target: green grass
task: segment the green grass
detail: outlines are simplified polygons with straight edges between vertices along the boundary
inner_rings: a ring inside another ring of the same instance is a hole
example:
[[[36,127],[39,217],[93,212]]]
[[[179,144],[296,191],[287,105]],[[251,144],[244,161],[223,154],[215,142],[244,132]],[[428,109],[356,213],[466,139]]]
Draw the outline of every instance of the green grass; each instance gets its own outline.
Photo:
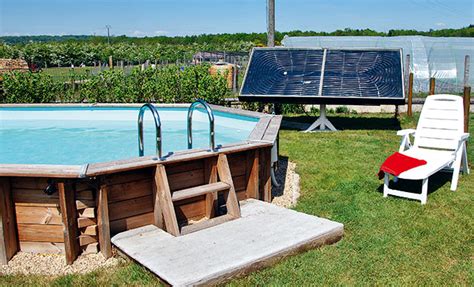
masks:
[[[382,198],[382,181],[377,179],[376,174],[380,165],[387,156],[398,149],[399,138],[395,130],[416,126],[416,120],[403,117],[396,121],[391,115],[353,115],[332,117],[331,121],[342,131],[334,133],[304,133],[282,129],[280,139],[280,154],[297,163],[297,171],[301,177],[301,196],[295,210],[327,218],[343,223],[345,227],[344,237],[338,243],[284,259],[274,266],[230,282],[229,286],[268,285],[278,286],[339,285],[460,285],[474,286],[474,257],[474,175],[461,176],[457,192],[449,191],[450,176],[438,175],[430,179],[428,202],[425,206],[416,201],[392,197]],[[111,285],[115,286],[136,285],[159,285],[158,281],[148,272],[134,263],[130,262],[109,270],[101,270],[85,275],[72,275],[54,278],[35,276],[8,276],[0,278],[0,285],[31,285],[76,286]],[[471,167],[474,159],[474,144],[469,144],[468,150]],[[315,118],[299,117],[300,121],[311,121]],[[408,184],[412,188],[420,185],[416,184]],[[474,127],[470,131],[474,136]],[[473,115],[470,123],[474,123]]]

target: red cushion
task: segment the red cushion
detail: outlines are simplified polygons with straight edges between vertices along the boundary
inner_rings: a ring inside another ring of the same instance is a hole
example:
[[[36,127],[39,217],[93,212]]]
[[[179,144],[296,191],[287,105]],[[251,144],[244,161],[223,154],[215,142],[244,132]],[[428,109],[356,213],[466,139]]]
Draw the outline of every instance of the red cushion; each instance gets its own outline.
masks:
[[[426,161],[407,156],[402,154],[397,151],[390,156],[386,159],[380,168],[378,175],[379,179],[382,179],[384,177],[384,173],[388,173],[397,176],[406,171],[419,166],[424,165],[427,163]]]

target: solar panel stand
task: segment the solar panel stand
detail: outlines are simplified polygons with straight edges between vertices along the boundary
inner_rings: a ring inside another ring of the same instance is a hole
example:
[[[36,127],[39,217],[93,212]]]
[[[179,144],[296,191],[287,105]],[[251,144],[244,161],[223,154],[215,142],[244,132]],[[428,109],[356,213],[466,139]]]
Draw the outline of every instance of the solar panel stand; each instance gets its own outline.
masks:
[[[320,117],[303,132],[310,132],[314,131],[319,127],[320,132],[321,131],[328,130],[333,131],[337,131],[337,130],[334,126],[329,120],[326,115],[326,104],[321,104],[320,107]]]

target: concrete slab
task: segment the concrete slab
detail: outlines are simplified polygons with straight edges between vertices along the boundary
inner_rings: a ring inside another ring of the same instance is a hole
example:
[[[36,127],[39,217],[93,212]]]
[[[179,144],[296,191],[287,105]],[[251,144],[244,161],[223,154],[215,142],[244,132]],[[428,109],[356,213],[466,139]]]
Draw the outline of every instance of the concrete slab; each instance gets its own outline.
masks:
[[[123,252],[147,268],[167,283],[174,286],[182,286],[205,285],[221,283],[233,276],[244,274],[274,263],[283,257],[325,244],[329,244],[337,241],[343,236],[343,224],[276,206],[265,202],[250,199],[241,202],[241,218],[190,234],[178,237],[174,237],[153,225],[146,226],[118,234],[112,238],[112,243]]]

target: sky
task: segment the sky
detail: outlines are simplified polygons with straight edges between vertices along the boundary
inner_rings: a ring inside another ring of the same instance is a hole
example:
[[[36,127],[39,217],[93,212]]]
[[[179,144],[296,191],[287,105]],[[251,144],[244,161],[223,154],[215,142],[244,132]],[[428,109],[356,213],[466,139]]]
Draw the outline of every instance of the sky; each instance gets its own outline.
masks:
[[[0,36],[19,35],[107,35],[106,25],[111,25],[111,35],[125,35],[138,37],[164,35],[168,36],[244,32],[266,32],[266,0],[0,0]],[[464,27],[474,23],[474,0],[311,0],[276,0],[276,30],[281,31],[299,30],[332,31],[346,28],[363,29],[368,28],[379,31],[387,31],[391,29],[411,29],[422,30]]]

